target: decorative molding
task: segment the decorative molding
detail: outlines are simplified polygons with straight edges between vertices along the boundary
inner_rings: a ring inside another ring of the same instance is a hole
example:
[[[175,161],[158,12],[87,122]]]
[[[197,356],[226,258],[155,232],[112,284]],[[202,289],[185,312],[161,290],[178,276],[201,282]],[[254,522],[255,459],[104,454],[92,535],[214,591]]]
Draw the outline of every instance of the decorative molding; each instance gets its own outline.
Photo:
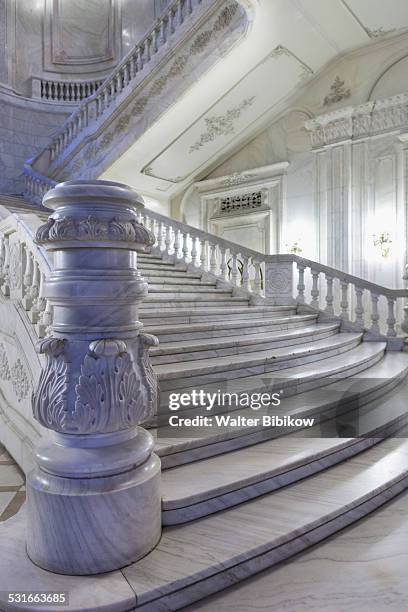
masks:
[[[141,365],[141,373],[144,386],[147,392],[148,400],[147,411],[142,420],[144,420],[152,416],[157,415],[159,407],[160,391],[159,380],[152,366],[149,356],[149,351],[152,346],[159,346],[159,339],[154,335],[141,332],[139,335],[139,350],[138,361]]]
[[[382,37],[397,30],[394,28],[388,30],[385,30],[383,26],[378,27],[380,28],[371,29],[365,25],[352,8],[351,8],[346,0],[341,0],[342,4],[351,15],[358,24],[365,32],[370,38],[377,38]]]
[[[365,28],[367,33],[370,38],[379,38],[387,35],[396,31],[396,27],[385,31],[383,27],[380,27],[380,28],[372,30],[368,28]]]
[[[22,285],[22,265],[20,247],[20,243],[14,243],[10,245],[9,264],[9,280],[10,288],[14,290],[19,289]]]
[[[309,66],[288,48],[282,45],[278,45],[271,53],[268,57],[277,58],[284,56],[294,59],[298,62],[301,68],[301,71],[299,75],[299,80],[302,81],[306,80],[314,75],[313,69]]]
[[[252,97],[244,99],[240,104],[233,108],[226,111],[224,115],[211,116],[204,119],[205,123],[206,129],[195,143],[190,146],[189,153],[192,153],[199,150],[208,143],[212,142],[221,136],[226,136],[235,134],[235,121],[240,118],[242,112],[249,108],[255,101],[256,97],[252,95]]]
[[[311,133],[312,147],[316,149],[347,140],[356,140],[394,131],[399,131],[408,127],[408,93],[403,93],[392,97],[367,103],[354,107],[346,107],[317,117],[306,122],[304,127]]]
[[[2,380],[9,381],[11,378],[10,369],[6,350],[4,345],[1,341],[0,344],[0,379]]]
[[[345,88],[345,82],[341,80],[339,76],[336,76],[335,80],[330,87],[330,93],[325,96],[323,104],[325,106],[336,104],[342,101],[351,97],[351,92],[350,88]]]
[[[11,368],[11,380],[14,392],[17,398],[18,402],[20,402],[24,399],[26,399],[29,393],[30,387],[28,376],[21,360],[18,358]]]
[[[46,368],[42,371],[38,387],[33,397],[33,410],[34,418],[44,426],[57,431],[64,431],[67,427],[69,420],[67,403],[68,383],[68,363],[64,352],[67,340],[61,339],[51,338],[44,339],[38,346],[37,351],[41,354],[45,354],[47,358]]]
[[[107,15],[107,22],[104,29],[106,34],[105,40],[100,40],[100,52],[92,55],[85,56],[69,55],[64,47],[63,35],[64,25],[64,8],[72,11],[72,7],[76,4],[71,0],[53,0],[52,7],[51,38],[51,61],[55,64],[61,64],[66,66],[99,63],[107,62],[114,59],[115,55],[114,44],[114,22],[115,20],[113,0],[98,0],[99,13],[102,14],[103,8],[102,4],[104,3]]]
[[[146,389],[141,385],[141,378],[124,341],[115,339],[104,339],[92,342],[81,366],[81,374],[75,389],[76,395],[74,423],[78,433],[107,432],[129,428],[142,422],[150,415]]]
[[[155,243],[155,238],[153,234],[142,225],[135,220],[123,221],[115,218],[111,221],[101,220],[91,216],[82,219],[66,216],[68,217],[56,218],[50,217],[46,224],[37,229],[36,242],[40,244],[52,242],[84,240],[91,241],[96,241],[133,242],[151,246]]]
[[[246,183],[250,180],[256,175],[253,174],[236,172],[231,175],[226,177],[222,180],[221,184],[229,187],[236,186]]]

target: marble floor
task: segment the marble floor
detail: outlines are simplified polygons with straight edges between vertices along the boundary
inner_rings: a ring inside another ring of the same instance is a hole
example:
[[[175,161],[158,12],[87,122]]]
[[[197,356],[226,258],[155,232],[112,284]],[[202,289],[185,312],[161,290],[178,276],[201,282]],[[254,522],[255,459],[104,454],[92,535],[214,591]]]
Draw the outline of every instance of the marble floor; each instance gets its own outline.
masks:
[[[4,447],[0,443],[0,522],[5,521],[17,513],[21,507],[25,500],[25,483],[24,476],[11,456],[7,452]]]
[[[408,608],[408,492],[405,492],[377,511],[346,530],[273,569],[267,570],[233,587],[184,609],[189,612],[242,612],[257,611],[302,612],[406,612]]]

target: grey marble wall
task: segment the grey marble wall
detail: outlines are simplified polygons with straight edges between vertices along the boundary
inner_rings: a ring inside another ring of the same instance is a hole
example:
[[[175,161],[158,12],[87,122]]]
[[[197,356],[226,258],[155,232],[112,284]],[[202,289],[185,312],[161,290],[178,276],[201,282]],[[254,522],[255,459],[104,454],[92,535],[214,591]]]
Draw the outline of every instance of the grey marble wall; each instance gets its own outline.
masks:
[[[6,49],[6,43],[7,21],[6,0],[0,0],[0,82],[6,82],[8,77],[7,74]]]
[[[151,27],[157,14],[163,9],[153,0],[0,0],[0,82],[10,86],[19,93],[27,96],[31,96],[31,77],[92,79],[102,77],[109,73],[121,58]],[[6,70],[9,62],[10,69]]]
[[[42,111],[39,104],[33,104],[15,101],[12,96],[0,96],[0,193],[11,194],[19,194],[23,192],[24,182],[22,172],[25,161],[39,152],[48,142],[51,136],[63,122],[67,115],[60,112],[56,113],[49,104]]]

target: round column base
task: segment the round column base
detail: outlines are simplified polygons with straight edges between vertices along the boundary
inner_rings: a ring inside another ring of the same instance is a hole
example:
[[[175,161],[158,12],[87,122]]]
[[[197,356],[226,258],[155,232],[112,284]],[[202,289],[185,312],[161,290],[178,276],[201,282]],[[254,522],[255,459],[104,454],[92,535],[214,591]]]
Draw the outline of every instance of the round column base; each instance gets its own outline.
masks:
[[[100,478],[69,478],[53,475],[37,467],[27,477],[27,507],[28,513],[27,552],[32,562],[44,569],[57,573],[71,575],[92,575],[116,570],[140,559],[155,547],[160,538],[161,526],[160,459],[153,453],[144,463],[124,473]]]

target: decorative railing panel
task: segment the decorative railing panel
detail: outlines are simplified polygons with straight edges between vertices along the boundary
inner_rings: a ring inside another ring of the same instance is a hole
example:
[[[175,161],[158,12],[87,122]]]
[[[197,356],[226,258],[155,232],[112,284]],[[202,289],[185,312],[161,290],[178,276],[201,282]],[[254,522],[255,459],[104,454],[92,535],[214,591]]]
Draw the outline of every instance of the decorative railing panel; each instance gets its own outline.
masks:
[[[95,94],[98,89],[103,83],[101,79],[82,81],[68,81],[54,80],[32,77],[32,97],[35,98],[53,102],[78,104],[84,100]]]

